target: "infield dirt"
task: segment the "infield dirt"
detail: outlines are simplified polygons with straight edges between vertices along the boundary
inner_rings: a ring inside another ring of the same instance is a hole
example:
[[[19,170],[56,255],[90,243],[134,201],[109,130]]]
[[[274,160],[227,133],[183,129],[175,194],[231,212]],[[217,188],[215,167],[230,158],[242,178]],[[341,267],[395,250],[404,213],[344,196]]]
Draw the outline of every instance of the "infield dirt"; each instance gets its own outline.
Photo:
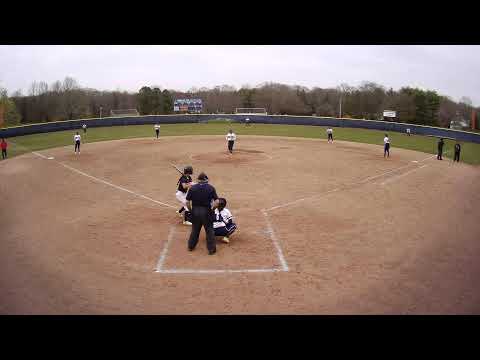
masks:
[[[392,148],[390,159],[384,159],[382,146],[334,141],[331,145],[324,140],[257,136],[239,136],[232,156],[228,155],[223,136],[184,136],[153,139],[122,140],[84,144],[80,155],[74,155],[73,146],[40,151],[41,155],[55,159],[49,160],[30,153],[0,162],[1,228],[0,275],[0,314],[399,314],[480,314],[480,224],[478,220],[480,197],[480,168],[437,159],[428,154]],[[198,247],[191,253],[185,247],[190,228],[181,224],[175,194],[177,172],[170,165],[193,165],[195,175],[204,170],[220,196],[225,197],[239,227],[229,245],[218,243],[216,256],[208,256],[203,231]],[[155,272],[170,235],[170,240],[161,269],[190,269],[186,274]],[[246,270],[251,269],[274,269],[270,272],[229,272],[207,273],[203,270]],[[284,271],[274,239],[278,243],[289,269]]]

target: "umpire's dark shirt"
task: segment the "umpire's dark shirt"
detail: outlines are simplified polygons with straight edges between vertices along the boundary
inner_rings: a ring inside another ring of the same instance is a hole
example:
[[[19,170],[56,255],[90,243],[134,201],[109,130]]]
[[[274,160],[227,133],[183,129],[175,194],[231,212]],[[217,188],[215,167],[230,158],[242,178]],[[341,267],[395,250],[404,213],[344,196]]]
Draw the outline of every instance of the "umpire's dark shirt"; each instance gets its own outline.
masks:
[[[218,198],[215,188],[211,185],[207,183],[197,183],[191,187],[186,197],[186,201],[192,201],[192,208],[199,207],[204,207],[211,208],[211,204],[212,200],[217,200]]]

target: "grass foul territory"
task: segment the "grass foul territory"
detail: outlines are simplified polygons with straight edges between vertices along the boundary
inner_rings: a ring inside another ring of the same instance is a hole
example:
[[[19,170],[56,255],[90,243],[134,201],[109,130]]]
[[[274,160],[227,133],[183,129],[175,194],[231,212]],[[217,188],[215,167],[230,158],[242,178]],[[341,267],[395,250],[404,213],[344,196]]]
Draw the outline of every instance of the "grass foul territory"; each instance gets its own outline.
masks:
[[[231,128],[238,136],[247,135],[282,136],[326,139],[326,127],[316,126],[255,124],[249,126],[219,119],[208,123],[176,124],[161,124],[160,136],[203,135],[225,135]],[[69,145],[73,145],[73,137],[74,131],[59,131],[61,132],[44,133],[10,138],[9,157],[15,156],[28,152]],[[147,137],[155,137],[153,125],[130,125],[109,127],[89,128],[86,135],[81,132],[83,143],[121,139]],[[395,132],[388,133],[391,140],[392,152],[396,148],[403,148],[432,154],[436,153],[438,138],[417,135],[407,136],[406,134]],[[333,128],[334,139],[346,141],[374,144],[383,146],[384,131],[347,128]],[[480,144],[462,142],[461,161],[473,165],[480,165]],[[447,157],[452,158],[455,141],[446,139],[445,142],[444,151],[448,153]]]

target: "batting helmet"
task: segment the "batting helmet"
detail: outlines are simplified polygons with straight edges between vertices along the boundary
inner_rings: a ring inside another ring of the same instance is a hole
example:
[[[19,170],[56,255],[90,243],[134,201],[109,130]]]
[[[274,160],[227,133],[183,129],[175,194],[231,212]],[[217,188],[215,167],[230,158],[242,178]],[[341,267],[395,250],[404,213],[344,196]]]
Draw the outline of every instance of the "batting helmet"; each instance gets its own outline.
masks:
[[[193,173],[193,167],[189,165],[190,166],[186,166],[184,169],[184,174],[188,175],[192,175]]]

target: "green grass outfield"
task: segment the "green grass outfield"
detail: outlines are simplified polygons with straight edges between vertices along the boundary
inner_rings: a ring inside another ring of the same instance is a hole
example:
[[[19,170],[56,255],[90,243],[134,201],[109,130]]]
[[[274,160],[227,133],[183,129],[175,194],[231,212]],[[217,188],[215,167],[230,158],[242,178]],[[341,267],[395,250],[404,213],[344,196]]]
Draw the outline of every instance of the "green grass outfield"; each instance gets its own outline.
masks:
[[[282,136],[326,139],[326,127],[314,126],[255,124],[248,126],[237,123],[222,122],[218,120],[214,122],[185,124],[167,124],[161,125],[160,136],[193,135],[225,135],[231,127],[238,136],[247,135]],[[10,138],[9,157],[19,155],[27,152],[68,145],[73,145],[73,131],[54,132],[22,136]],[[128,126],[121,126],[89,128],[85,137],[82,130],[79,131],[84,143],[120,139],[144,137],[154,137],[155,133],[152,125],[132,125]],[[396,148],[401,148],[435,154],[438,139],[431,137],[413,135],[409,137],[402,133],[390,132],[392,154]],[[348,128],[334,128],[334,140],[340,140],[373,144],[383,146],[384,131]],[[480,165],[480,144],[462,142],[461,161],[475,165]],[[454,142],[446,139],[445,151],[449,152],[447,157],[452,158]],[[380,154],[383,149],[379,148]]]

